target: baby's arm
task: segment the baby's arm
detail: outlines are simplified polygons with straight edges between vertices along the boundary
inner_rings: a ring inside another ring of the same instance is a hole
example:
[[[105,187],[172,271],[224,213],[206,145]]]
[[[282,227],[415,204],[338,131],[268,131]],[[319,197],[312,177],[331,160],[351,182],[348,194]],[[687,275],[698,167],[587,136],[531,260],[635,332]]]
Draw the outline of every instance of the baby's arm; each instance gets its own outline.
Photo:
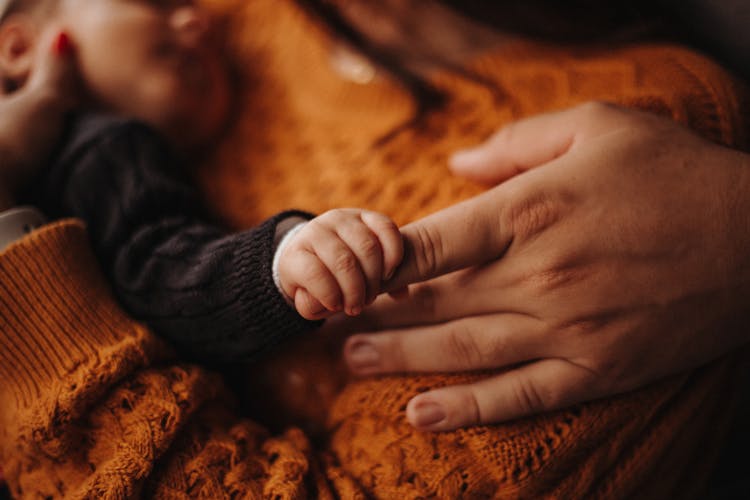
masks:
[[[38,201],[49,216],[78,216],[86,222],[94,249],[120,301],[134,317],[146,323],[181,350],[195,359],[208,362],[219,362],[252,358],[288,337],[311,330],[319,324],[301,318],[277,290],[271,272],[277,224],[290,216],[313,217],[298,211],[280,214],[249,230],[230,234],[208,219],[199,198],[191,188],[172,155],[159,136],[143,125],[134,122],[109,118],[90,118],[78,125],[57,163],[39,185]]]
[[[324,318],[338,311],[344,311],[349,315],[355,316],[381,292],[382,283],[390,277],[400,263],[403,256],[403,239],[397,227],[387,216],[375,212],[357,209],[337,209],[329,211],[307,223],[291,236],[279,250],[278,279],[281,289],[293,301],[298,312],[304,317],[311,320]]]

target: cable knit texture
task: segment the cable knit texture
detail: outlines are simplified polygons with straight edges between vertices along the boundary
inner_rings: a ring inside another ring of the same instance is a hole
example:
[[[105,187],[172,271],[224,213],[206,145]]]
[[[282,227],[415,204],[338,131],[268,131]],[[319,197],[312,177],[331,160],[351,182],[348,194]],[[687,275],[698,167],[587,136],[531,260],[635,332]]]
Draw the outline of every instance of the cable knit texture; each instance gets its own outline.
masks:
[[[121,312],[97,269],[81,224],[68,220],[46,227],[0,255],[0,446],[3,467],[13,495],[20,497],[121,498],[441,498],[685,498],[700,496],[730,417],[737,371],[731,358],[633,393],[519,421],[438,434],[415,432],[403,419],[409,397],[433,387],[474,380],[482,374],[386,377],[348,382],[322,414],[325,434],[317,445],[294,426],[274,435],[252,421],[239,419],[217,377],[200,368],[179,364],[165,344]],[[677,46],[653,45],[600,49],[570,49],[514,41],[474,60],[469,69],[497,86],[495,90],[456,74],[437,74],[433,81],[451,97],[445,108],[430,115],[421,128],[404,128],[382,146],[374,143],[408,121],[415,106],[409,96],[385,77],[363,86],[343,80],[330,69],[331,38],[287,0],[211,0],[209,5],[220,13],[231,13],[229,56],[237,62],[246,79],[238,124],[199,178],[209,203],[235,228],[249,227],[290,205],[319,213],[336,206],[359,206],[383,211],[403,223],[481,192],[482,187],[449,176],[445,159],[455,149],[477,143],[511,120],[593,99],[611,100],[668,115],[716,142],[745,147],[745,93],[727,73],[703,57]],[[307,370],[309,387],[325,380],[327,363],[312,348],[295,354],[273,366],[278,378],[290,370]]]

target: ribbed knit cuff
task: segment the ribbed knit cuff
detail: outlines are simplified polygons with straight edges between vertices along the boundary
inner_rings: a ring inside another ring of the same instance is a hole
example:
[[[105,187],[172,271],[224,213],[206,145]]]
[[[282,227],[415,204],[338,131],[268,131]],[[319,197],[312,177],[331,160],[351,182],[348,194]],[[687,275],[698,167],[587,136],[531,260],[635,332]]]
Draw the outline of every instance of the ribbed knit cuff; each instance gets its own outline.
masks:
[[[290,306],[294,307],[294,299],[288,295],[283,288],[279,268],[280,268],[281,256],[286,248],[300,230],[307,225],[308,221],[306,219],[304,222],[300,222],[287,231],[281,238],[275,248],[272,264],[272,274],[274,282],[278,291],[285,299]]]
[[[262,237],[247,238],[237,252],[237,267],[243,271],[239,275],[245,277],[245,282],[235,284],[240,301],[244,306],[239,313],[244,314],[253,313],[253,317],[244,318],[246,324],[253,325],[255,335],[262,337],[251,340],[256,347],[256,351],[244,359],[249,360],[255,359],[266,350],[295,335],[313,330],[321,325],[323,321],[309,321],[300,316],[278,289],[273,276],[273,259],[275,251],[274,237],[277,224],[291,217],[307,220],[314,218],[312,214],[296,210],[290,210],[279,214],[267,220],[256,229]]]
[[[72,396],[92,381],[86,379],[96,371],[86,368],[119,358],[121,352],[129,351],[131,361],[128,365],[147,363],[156,349],[162,351],[163,345],[143,327],[126,316],[113,299],[109,287],[102,277],[90,249],[85,229],[80,222],[68,220],[45,226],[13,244],[0,254],[0,405],[5,418],[14,414],[15,409],[28,407],[56,384],[67,384],[63,390],[71,392]],[[113,362],[113,368],[106,376],[116,378],[128,368]]]

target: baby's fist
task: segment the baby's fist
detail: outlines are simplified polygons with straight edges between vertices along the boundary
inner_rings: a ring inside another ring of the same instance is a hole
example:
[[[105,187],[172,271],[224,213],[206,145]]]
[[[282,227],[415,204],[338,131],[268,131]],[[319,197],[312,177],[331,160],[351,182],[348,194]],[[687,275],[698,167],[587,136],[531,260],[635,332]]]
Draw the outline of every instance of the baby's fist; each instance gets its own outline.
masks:
[[[310,320],[320,319],[342,310],[349,315],[356,315],[380,293],[383,281],[392,276],[403,257],[403,239],[396,225],[387,216],[374,212],[357,209],[336,209],[325,213],[309,222],[297,232],[282,250],[278,269],[280,285],[285,293],[292,299],[299,314]]]

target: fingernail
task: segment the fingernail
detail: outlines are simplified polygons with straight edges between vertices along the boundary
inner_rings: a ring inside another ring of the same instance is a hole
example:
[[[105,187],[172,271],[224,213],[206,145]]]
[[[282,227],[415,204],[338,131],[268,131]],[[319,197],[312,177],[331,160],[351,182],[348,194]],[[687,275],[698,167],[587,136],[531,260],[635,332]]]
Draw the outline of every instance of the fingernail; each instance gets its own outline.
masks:
[[[459,169],[473,166],[477,161],[481,159],[481,150],[477,147],[472,149],[467,149],[456,152],[450,157],[449,164],[451,168]]]
[[[384,277],[384,281],[389,281],[394,275],[396,270],[395,266],[394,268],[388,271],[387,273]]]
[[[348,313],[349,316],[357,316],[362,312],[362,308],[357,306],[351,308]]]
[[[365,341],[361,341],[352,347],[349,352],[347,358],[351,367],[358,370],[375,367],[380,363],[380,355],[373,345]]]
[[[433,402],[425,402],[427,403],[418,404],[415,408],[413,423],[415,426],[422,427],[426,427],[434,425],[444,420],[447,415],[443,408],[440,404]]]
[[[61,32],[57,37],[53,45],[53,49],[54,53],[61,56],[69,54],[72,50],[72,44],[70,39],[66,32]]]

